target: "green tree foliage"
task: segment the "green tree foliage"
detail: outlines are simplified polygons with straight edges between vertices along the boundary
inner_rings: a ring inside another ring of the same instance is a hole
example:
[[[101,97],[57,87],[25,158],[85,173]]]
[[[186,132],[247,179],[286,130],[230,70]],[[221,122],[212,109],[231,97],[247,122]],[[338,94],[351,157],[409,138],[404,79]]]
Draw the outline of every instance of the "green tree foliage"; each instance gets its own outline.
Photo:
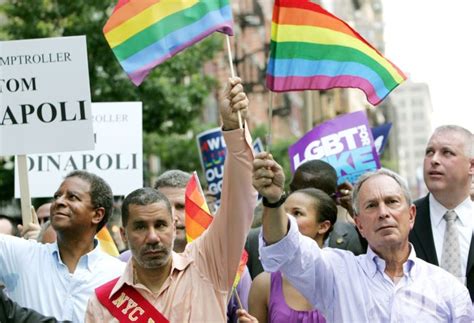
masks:
[[[155,155],[159,156],[160,168],[160,173],[165,170],[174,169],[179,169],[188,172],[197,171],[201,179],[201,183],[205,183],[200,160],[200,152],[197,145],[196,137],[199,133],[212,128],[217,125],[201,124],[195,122],[189,131],[185,134],[173,134],[166,136],[161,136],[155,133],[151,133],[145,134],[143,143],[150,155]],[[160,174],[151,174],[145,171],[145,183],[152,185],[150,178]]]
[[[271,153],[273,157],[282,167],[284,171],[285,175],[285,187],[287,190],[292,177],[292,174],[290,170],[290,161],[288,153],[288,148],[297,141],[298,137],[291,137],[283,139],[274,142],[270,148]],[[267,140],[266,136],[268,132],[267,131],[267,125],[261,125],[252,130],[252,138],[261,138],[264,145],[264,150],[269,149],[266,145]]]
[[[116,0],[55,1],[51,0],[25,1],[20,0],[9,0],[0,8],[7,19],[1,31],[10,39],[22,39],[82,35],[87,35],[87,42],[92,102],[115,101],[142,101],[144,105],[144,131],[165,134],[172,132],[183,133],[188,130],[193,119],[199,115],[203,102],[214,83],[212,79],[201,72],[203,63],[213,58],[214,53],[222,46],[223,35],[215,35],[188,49],[158,67],[149,76],[138,88],[134,86],[122,70],[103,36],[102,29],[111,13]]]
[[[87,43],[92,102],[143,101],[143,125],[146,139],[155,146],[144,145],[145,154],[150,153],[168,154],[171,147],[177,151],[171,159],[176,163],[172,167],[182,167],[180,163],[189,157],[177,154],[188,150],[181,146],[183,142],[177,142],[176,138],[186,138],[175,134],[186,134],[192,127],[192,123],[200,114],[205,100],[215,85],[215,80],[202,72],[203,63],[212,59],[215,53],[222,48],[224,36],[218,34],[207,38],[196,45],[187,49],[155,69],[139,87],[134,86],[123,71],[103,36],[102,29],[118,0],[91,0],[73,1],[39,0],[32,1],[16,0],[6,0],[0,7],[0,14],[7,18],[1,18],[0,33],[3,39],[25,39],[82,35],[86,35]],[[172,144],[173,146],[157,145],[161,141]],[[14,176],[11,171],[1,176]]]
[[[14,185],[13,162],[13,157],[5,158],[0,157],[0,201],[4,200],[8,200],[12,198],[14,194]]]

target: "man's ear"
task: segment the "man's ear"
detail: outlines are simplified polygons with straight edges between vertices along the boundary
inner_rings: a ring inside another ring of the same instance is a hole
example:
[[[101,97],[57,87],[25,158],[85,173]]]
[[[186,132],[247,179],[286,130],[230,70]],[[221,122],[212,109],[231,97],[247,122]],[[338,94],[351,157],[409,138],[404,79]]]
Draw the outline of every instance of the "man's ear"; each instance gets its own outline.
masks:
[[[98,207],[100,208],[96,208],[94,214],[92,218],[92,223],[98,225],[103,219],[105,215],[105,208],[103,207]]]
[[[410,228],[410,230],[413,229],[414,223],[415,223],[416,213],[416,207],[413,203],[411,206],[410,204],[409,210]]]
[[[365,235],[364,230],[362,224],[360,220],[360,218],[357,214],[354,218],[355,222],[360,234],[362,235],[362,237],[366,238]]]
[[[121,227],[120,228],[120,233],[122,240],[125,244],[126,245],[128,246],[128,240],[125,228],[123,226]]]

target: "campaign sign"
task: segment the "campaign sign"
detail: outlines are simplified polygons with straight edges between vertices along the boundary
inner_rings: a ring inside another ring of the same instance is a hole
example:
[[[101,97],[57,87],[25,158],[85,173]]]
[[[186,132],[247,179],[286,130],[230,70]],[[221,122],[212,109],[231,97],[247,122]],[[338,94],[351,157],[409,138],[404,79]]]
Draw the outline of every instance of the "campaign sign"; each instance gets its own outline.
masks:
[[[256,138],[253,143],[253,147],[255,154],[259,153],[264,151],[264,149],[262,141],[260,138]]]
[[[200,152],[201,163],[204,171],[210,193],[216,198],[215,204],[217,208],[220,206],[223,175],[226,152],[226,146],[224,138],[221,132],[221,128],[213,128],[197,135],[198,148]]]
[[[226,154],[226,145],[220,126],[203,132],[197,135],[198,150],[200,151],[200,158],[207,182],[209,191],[215,198],[215,204],[217,208],[220,206],[221,200],[222,183],[224,171],[224,165]],[[263,145],[261,139],[257,138],[253,143],[253,148],[256,153],[263,151]]]
[[[374,143],[378,153],[380,157],[381,156],[383,152],[388,140],[388,136],[392,125],[392,123],[388,123],[377,127],[375,127],[371,129],[374,140]]]
[[[29,173],[30,193],[32,197],[52,197],[67,173],[76,170],[87,170],[103,178],[111,187],[114,195],[125,195],[138,188],[143,187],[142,123],[142,102],[122,102],[118,103],[92,103],[92,118],[94,125],[95,150],[41,154],[31,154],[27,156],[27,166]],[[15,196],[19,198],[20,194],[18,182],[18,173],[15,168]]]
[[[338,177],[338,183],[342,183],[347,180],[353,184],[359,176],[368,171],[380,168],[380,163],[379,159],[365,113],[360,111],[343,115],[318,125],[305,135],[288,149],[292,173],[302,164],[307,161],[316,159],[326,161],[336,169]]]
[[[0,155],[12,155],[93,149],[94,143],[91,114],[91,101],[86,44],[85,36],[24,40],[0,41]]]

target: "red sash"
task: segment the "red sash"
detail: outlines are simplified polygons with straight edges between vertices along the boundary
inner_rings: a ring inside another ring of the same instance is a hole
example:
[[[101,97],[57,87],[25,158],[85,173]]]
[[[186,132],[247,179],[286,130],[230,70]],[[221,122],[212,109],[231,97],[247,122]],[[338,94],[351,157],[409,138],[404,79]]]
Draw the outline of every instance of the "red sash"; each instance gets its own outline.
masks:
[[[96,296],[101,304],[108,309],[108,310],[120,323],[128,323],[132,322],[137,323],[169,323],[169,321],[154,307],[137,291],[131,286],[125,284],[109,299],[110,294],[120,277],[117,277],[111,281],[95,289]]]

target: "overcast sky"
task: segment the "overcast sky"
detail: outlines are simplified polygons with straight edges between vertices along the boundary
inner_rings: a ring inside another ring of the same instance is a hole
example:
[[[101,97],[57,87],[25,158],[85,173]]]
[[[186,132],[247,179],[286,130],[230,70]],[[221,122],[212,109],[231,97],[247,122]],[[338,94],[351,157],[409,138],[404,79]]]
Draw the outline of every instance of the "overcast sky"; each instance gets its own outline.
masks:
[[[383,0],[385,27],[386,56],[407,74],[413,81],[429,83],[434,112],[433,119],[433,126],[450,123],[461,125],[474,132],[474,0],[451,0],[447,1],[433,0]]]

